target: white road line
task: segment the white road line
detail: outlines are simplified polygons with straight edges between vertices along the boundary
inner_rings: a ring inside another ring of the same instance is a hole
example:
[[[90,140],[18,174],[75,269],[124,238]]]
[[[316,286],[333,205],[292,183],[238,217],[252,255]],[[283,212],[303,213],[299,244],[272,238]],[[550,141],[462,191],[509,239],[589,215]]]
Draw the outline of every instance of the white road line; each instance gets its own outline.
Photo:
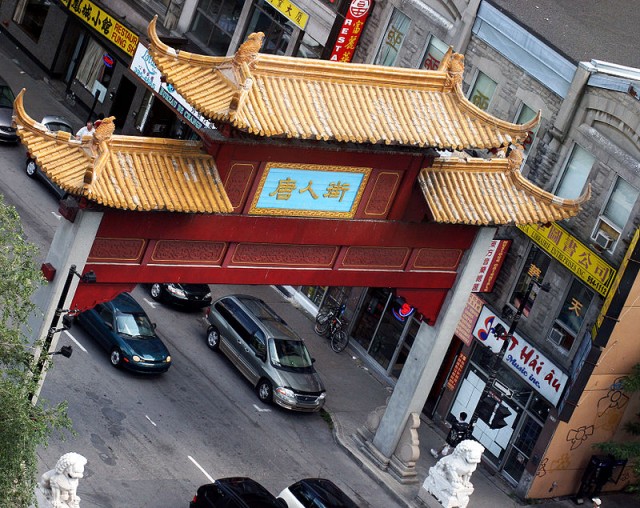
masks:
[[[267,408],[261,408],[259,407],[255,404],[253,404],[253,406],[257,411],[262,412],[271,412],[271,410]]]
[[[87,351],[75,338],[69,331],[65,331],[65,332],[71,339],[83,352],[87,353]]]
[[[149,416],[147,415],[145,415],[146,419],[154,426],[157,426],[155,422],[151,420]]]
[[[213,483],[215,481],[199,464],[190,456],[188,456],[188,458],[204,475],[209,481]]]
[[[146,297],[142,299],[151,307],[155,309],[159,304],[156,302],[148,300]]]
[[[53,214],[55,218],[59,220],[61,219],[61,215],[57,214],[56,212],[52,211],[51,213]]]

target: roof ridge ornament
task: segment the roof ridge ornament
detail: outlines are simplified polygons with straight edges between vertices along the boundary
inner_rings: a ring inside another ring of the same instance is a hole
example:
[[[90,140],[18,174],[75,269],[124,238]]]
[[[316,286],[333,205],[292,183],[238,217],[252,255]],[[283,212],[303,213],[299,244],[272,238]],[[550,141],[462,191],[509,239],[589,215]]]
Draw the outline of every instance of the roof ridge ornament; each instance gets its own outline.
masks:
[[[265,35],[263,32],[255,32],[250,34],[249,35],[246,41],[240,46],[236,52],[232,62],[235,68],[241,68],[243,64],[247,64],[252,70],[259,55],[259,52],[262,46]]]
[[[93,144],[99,144],[105,141],[109,141],[111,138],[115,130],[115,122],[114,124],[115,117],[111,116],[103,119],[100,123],[95,129],[93,136]]]
[[[464,55],[453,52],[447,60],[446,65],[444,69],[447,73],[447,87],[454,87],[458,88],[462,86],[463,75],[464,71]]]

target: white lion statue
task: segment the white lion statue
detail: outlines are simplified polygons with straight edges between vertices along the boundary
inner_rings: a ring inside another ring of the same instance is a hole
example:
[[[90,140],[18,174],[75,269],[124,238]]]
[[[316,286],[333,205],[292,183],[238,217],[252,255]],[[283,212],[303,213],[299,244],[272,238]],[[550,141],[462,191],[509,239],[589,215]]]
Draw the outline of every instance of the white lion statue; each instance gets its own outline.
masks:
[[[464,440],[457,445],[453,452],[438,461],[435,466],[431,467],[419,493],[419,498],[428,493],[432,495],[446,508],[466,508],[469,502],[469,498],[474,489],[470,481],[471,476],[481,461],[484,448],[481,444],[474,440]]]
[[[61,456],[58,460],[54,469],[43,474],[41,478],[40,485],[47,499],[51,501],[53,508],[79,508],[80,499],[77,495],[77,489],[79,481],[83,476],[85,466],[88,460],[83,456],[74,452],[70,452]]]

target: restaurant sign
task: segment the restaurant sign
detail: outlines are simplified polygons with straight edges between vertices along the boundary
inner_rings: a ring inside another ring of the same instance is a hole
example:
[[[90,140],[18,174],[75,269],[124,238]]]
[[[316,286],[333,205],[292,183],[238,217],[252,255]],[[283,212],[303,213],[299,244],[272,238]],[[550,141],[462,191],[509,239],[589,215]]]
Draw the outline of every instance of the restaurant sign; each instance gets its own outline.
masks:
[[[481,267],[472,288],[472,292],[491,292],[511,244],[512,240],[493,240],[491,243]]]
[[[288,19],[302,30],[304,31],[309,20],[309,15],[296,5],[289,0],[266,0],[269,4],[281,14]]]
[[[604,297],[606,297],[614,281],[616,270],[610,265],[569,233],[555,223],[545,225],[517,225],[520,229],[536,243],[584,282]]]
[[[502,360],[510,368],[524,381],[556,407],[567,384],[568,378],[567,374],[519,335],[515,333],[510,338],[507,350]],[[495,327],[499,324],[508,329],[508,325],[499,318],[485,305],[474,329],[474,338],[491,349],[495,354],[499,352],[504,341],[496,336]]]
[[[373,0],[352,0],[349,8],[336,39],[330,58],[331,61],[350,62],[352,59],[360,37],[363,31],[365,23],[372,8]]]

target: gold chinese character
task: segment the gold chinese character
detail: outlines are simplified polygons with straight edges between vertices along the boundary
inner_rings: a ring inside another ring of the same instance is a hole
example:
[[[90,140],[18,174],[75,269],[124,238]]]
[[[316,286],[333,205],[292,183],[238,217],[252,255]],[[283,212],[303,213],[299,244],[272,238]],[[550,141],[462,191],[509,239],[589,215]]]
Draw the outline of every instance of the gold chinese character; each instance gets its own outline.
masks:
[[[354,24],[352,33],[357,34],[359,34],[361,31],[364,23],[362,21],[358,21]]]
[[[350,183],[342,183],[339,181],[337,182],[331,182],[327,187],[327,191],[323,196],[327,198],[335,198],[339,196],[339,201],[342,202],[344,195],[348,191],[350,187]]]
[[[300,195],[301,194],[304,192],[309,192],[309,193],[313,199],[318,199],[318,195],[313,191],[312,186],[313,182],[310,180],[307,186],[307,187],[304,188],[299,190]]]
[[[483,110],[486,110],[488,106],[489,102],[489,97],[485,95],[478,91],[476,91],[476,92],[472,98],[471,101],[474,105]]]
[[[586,252],[581,252],[578,257],[580,258],[578,262],[578,264],[582,265],[585,269],[589,269],[592,263],[590,256],[590,254]]]
[[[572,238],[568,237],[565,241],[564,248],[563,246],[563,251],[567,253],[570,257],[574,255],[576,251],[577,245],[576,241]]]
[[[557,245],[558,244],[562,237],[562,231],[558,229],[552,229],[554,228],[550,229],[547,235],[547,236],[551,241]]]
[[[609,277],[610,272],[610,268],[601,265],[597,265],[594,269],[594,274],[603,282],[607,282]]]
[[[386,43],[394,49],[397,50],[397,46],[401,45],[404,35],[404,34],[395,27],[392,26],[389,30],[387,34],[387,38]]]
[[[279,180],[276,189],[268,195],[272,197],[275,195],[277,200],[288,200],[291,196],[292,191],[296,188],[296,181],[291,179],[292,178],[288,177],[284,180]]]
[[[580,317],[580,312],[583,306],[583,304],[573,297],[570,305],[568,309],[571,312],[575,312],[576,316]]]
[[[539,278],[541,274],[541,270],[535,265],[531,264],[528,271],[528,275],[533,278]]]
[[[351,61],[352,53],[351,51],[345,51],[342,56],[340,60],[340,61],[345,62],[349,62]]]
[[[357,41],[358,38],[355,36],[350,36],[349,41],[346,43],[344,47],[347,49],[355,49],[355,48]]]

